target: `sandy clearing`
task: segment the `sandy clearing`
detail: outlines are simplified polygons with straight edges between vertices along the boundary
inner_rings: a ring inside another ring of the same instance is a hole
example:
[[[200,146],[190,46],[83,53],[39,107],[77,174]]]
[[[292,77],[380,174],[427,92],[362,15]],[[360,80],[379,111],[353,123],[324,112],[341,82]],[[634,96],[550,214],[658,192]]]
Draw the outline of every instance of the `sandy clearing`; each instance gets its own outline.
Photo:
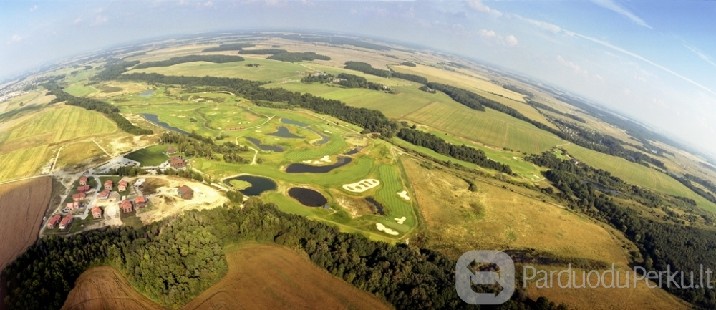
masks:
[[[302,161],[303,163],[308,164],[319,165],[323,164],[327,164],[331,163],[331,160],[329,155],[324,155],[324,156],[317,160],[306,160]]]
[[[410,198],[407,191],[405,190],[402,191],[397,194],[403,199],[407,201],[410,201]]]
[[[361,193],[376,187],[380,184],[380,181],[376,179],[365,179],[357,182],[348,184],[345,184],[341,187],[345,190],[355,193]]]
[[[150,195],[148,197],[152,207],[138,214],[143,223],[149,223],[159,221],[170,216],[178,214],[188,210],[201,210],[212,209],[221,206],[225,203],[228,203],[228,199],[222,195],[219,191],[205,184],[185,179],[166,176],[154,176],[145,178],[148,180],[153,179],[162,179],[168,182],[168,185],[157,188],[156,194]],[[189,200],[185,200],[178,196],[177,188],[183,185],[188,185],[194,192],[193,198]]]
[[[395,218],[395,219],[398,224],[402,224],[406,221],[406,217],[402,217],[400,218]]]
[[[380,231],[384,232],[388,234],[393,235],[395,236],[399,234],[398,232],[392,229],[385,226],[384,224],[380,223],[376,223],[376,228]]]

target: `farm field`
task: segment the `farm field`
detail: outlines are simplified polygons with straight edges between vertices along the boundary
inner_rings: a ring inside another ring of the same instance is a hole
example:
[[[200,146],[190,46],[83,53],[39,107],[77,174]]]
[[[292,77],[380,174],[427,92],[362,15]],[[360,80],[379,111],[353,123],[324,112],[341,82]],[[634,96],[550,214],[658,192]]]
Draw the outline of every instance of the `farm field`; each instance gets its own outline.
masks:
[[[593,167],[605,170],[629,183],[652,189],[659,192],[690,198],[695,200],[698,206],[710,211],[716,211],[716,205],[701,197],[679,182],[671,177],[658,171],[642,165],[630,162],[624,159],[590,150],[582,147],[570,144],[563,147],[571,155],[577,159]]]
[[[91,310],[95,309],[118,310],[128,310],[161,309],[163,308],[135,290],[121,274],[113,268],[108,266],[100,266],[91,268],[83,272],[76,281],[73,288],[70,292],[62,308],[64,310]]]
[[[0,185],[0,211],[3,215],[0,219],[0,236],[2,236],[2,247],[0,247],[0,271],[27,248],[35,242],[47,208],[50,201],[52,190],[52,180],[48,177],[41,177],[29,180],[3,184]]]
[[[334,309],[387,309],[391,308],[378,298],[349,284],[314,265],[303,255],[290,249],[273,245],[246,244],[230,248],[227,253],[228,271],[226,276],[182,308],[187,310],[198,309],[227,309],[239,307],[249,309],[311,308]]]
[[[0,132],[0,166],[15,168],[0,170],[0,180],[5,180],[37,174],[40,170],[56,153],[61,145],[71,151],[73,142],[87,142],[90,137],[102,137],[118,133],[118,129],[114,123],[99,113],[72,106],[54,106],[42,110],[30,116],[21,123]],[[91,158],[97,154],[90,145],[90,149],[77,153],[63,154],[60,164],[69,165]]]
[[[194,62],[178,64],[167,67],[155,67],[143,69],[134,69],[127,73],[158,73],[167,75],[188,76],[208,76],[223,77],[240,78],[259,81],[276,81],[286,79],[300,79],[305,71],[307,69],[299,64],[288,63],[274,60],[253,57],[249,58],[244,55],[238,55],[246,58],[244,61],[218,64],[205,62]],[[258,64],[260,67],[248,67],[247,64]]]

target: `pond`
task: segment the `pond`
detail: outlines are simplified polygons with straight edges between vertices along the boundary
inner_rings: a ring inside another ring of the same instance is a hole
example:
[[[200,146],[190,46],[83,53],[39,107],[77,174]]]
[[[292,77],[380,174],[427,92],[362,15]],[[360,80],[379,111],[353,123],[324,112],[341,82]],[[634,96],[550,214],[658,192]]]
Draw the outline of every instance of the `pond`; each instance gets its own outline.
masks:
[[[368,197],[364,199],[374,208],[375,212],[376,213],[380,215],[384,215],[384,207],[381,203],[377,201],[372,197]]]
[[[329,172],[334,169],[338,168],[347,164],[351,162],[352,158],[348,157],[340,156],[335,164],[327,165],[314,165],[302,163],[295,163],[288,165],[286,169],[286,173],[325,173]]]
[[[148,89],[139,94],[140,97],[151,97],[155,92],[156,91],[152,89]]]
[[[247,182],[252,185],[251,186],[240,191],[242,194],[250,196],[256,196],[266,191],[273,190],[277,188],[276,184],[272,179],[260,176],[250,175],[242,175],[225,179],[224,178],[224,183],[230,186],[231,180],[239,180]]]
[[[327,205],[327,199],[320,193],[314,190],[305,188],[294,187],[289,189],[288,192],[289,196],[297,200],[302,204],[311,207],[321,207]]]
[[[271,135],[276,136],[284,138],[301,138],[301,136],[296,135],[290,132],[288,128],[284,126],[279,126],[281,127],[278,127],[276,132],[268,134]]]
[[[262,150],[264,151],[283,152],[284,150],[285,149],[281,146],[277,145],[272,145],[262,144],[260,140],[256,138],[251,137],[247,137],[246,139],[251,142]]]
[[[355,148],[354,148],[350,150],[345,153],[343,154],[347,156],[353,155],[357,153],[361,150],[361,149],[357,147]]]
[[[188,135],[189,133],[183,130],[176,127],[172,126],[165,122],[159,120],[157,115],[153,114],[145,114],[147,113],[141,115],[148,121],[163,128],[181,133],[186,134]]]
[[[285,118],[281,118],[281,122],[285,124],[298,126],[300,127],[304,127],[308,126],[308,124],[301,122]]]
[[[318,145],[322,145],[330,141],[330,136],[329,136],[317,131],[313,131],[320,136],[321,136],[321,140],[318,141],[314,144]]]

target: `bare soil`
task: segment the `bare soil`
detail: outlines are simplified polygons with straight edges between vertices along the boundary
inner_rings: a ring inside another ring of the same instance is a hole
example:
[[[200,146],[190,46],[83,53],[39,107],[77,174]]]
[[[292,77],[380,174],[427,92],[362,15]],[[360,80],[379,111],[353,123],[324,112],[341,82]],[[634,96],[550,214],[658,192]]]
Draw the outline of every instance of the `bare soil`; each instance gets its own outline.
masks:
[[[121,274],[111,267],[105,266],[91,268],[82,273],[76,282],[74,287],[70,292],[62,308],[64,310],[120,309],[124,310],[161,309],[161,307],[136,291]]]

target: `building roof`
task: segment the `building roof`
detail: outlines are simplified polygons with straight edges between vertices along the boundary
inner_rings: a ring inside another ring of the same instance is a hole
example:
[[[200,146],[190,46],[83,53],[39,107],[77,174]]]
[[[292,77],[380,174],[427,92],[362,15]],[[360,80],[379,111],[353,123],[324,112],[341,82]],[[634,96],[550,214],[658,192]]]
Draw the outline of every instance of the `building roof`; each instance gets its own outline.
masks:
[[[86,197],[85,193],[76,193],[72,195],[72,198],[75,199],[84,199]]]
[[[146,198],[143,196],[136,196],[134,200],[136,204],[142,203],[146,203]]]
[[[188,193],[192,193],[193,195],[193,190],[189,187],[186,185],[180,186],[178,190],[180,194]]]
[[[73,218],[71,214],[70,216],[69,214],[63,217],[60,223],[61,225],[65,225],[71,222]]]
[[[49,219],[48,224],[50,225],[54,225],[58,223],[61,219],[61,215],[59,214],[55,214]]]
[[[119,183],[120,186],[127,186],[128,184],[129,183],[125,180],[120,180]]]
[[[124,208],[128,207],[132,207],[132,204],[130,200],[124,200],[120,203],[120,207]]]
[[[96,206],[92,208],[92,211],[91,209],[93,215],[97,214],[101,214],[102,213],[102,209],[99,207]]]
[[[86,176],[82,176],[79,178],[80,182],[85,181],[85,183],[88,179],[88,177]]]
[[[108,184],[111,185],[113,184],[113,181],[111,180],[107,180],[103,183],[106,185]]]

